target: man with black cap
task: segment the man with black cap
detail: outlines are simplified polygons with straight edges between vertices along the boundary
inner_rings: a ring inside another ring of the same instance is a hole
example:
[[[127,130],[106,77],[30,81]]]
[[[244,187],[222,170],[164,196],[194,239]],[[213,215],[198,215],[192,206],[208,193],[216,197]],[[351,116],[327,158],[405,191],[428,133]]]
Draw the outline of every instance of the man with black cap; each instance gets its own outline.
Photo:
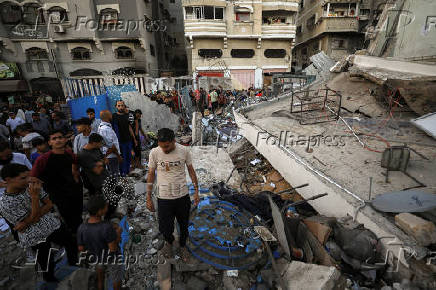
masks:
[[[74,122],[76,126],[77,130],[79,134],[74,138],[73,147],[73,153],[78,154],[86,144],[88,144],[90,135],[92,130],[91,127],[91,120],[88,118],[80,118]]]

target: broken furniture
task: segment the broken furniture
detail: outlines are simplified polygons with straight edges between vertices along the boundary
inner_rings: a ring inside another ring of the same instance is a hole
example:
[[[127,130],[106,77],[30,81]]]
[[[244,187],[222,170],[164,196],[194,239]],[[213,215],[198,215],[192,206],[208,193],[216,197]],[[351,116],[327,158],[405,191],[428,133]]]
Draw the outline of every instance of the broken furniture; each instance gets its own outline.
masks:
[[[295,116],[301,125],[315,124],[339,120],[340,115],[342,98],[341,94],[328,88],[312,90],[305,90],[292,92],[291,99],[290,113]]]
[[[404,145],[402,146],[393,146],[386,148],[382,155],[381,166],[386,169],[385,178],[386,176],[386,183],[389,183],[389,171],[400,171],[420,185],[411,188],[421,187],[425,187],[425,184],[422,183],[408,173],[407,174],[407,169],[410,157],[410,151],[414,152],[421,157],[428,160],[427,158],[413,149]]]

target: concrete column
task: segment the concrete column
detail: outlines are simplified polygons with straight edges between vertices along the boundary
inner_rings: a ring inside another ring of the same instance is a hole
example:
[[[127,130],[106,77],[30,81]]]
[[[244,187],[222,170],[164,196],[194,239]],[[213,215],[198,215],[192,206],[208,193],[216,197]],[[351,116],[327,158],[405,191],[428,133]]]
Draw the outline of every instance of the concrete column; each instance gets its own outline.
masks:
[[[257,89],[261,89],[263,85],[263,72],[262,68],[256,68],[255,71],[255,82],[254,87]]]
[[[327,18],[329,16],[330,4],[331,3],[327,3],[327,16],[326,14]]]
[[[202,126],[201,119],[202,121],[202,116],[200,112],[195,112],[193,113],[192,122],[192,144],[199,145],[201,145],[202,135]]]

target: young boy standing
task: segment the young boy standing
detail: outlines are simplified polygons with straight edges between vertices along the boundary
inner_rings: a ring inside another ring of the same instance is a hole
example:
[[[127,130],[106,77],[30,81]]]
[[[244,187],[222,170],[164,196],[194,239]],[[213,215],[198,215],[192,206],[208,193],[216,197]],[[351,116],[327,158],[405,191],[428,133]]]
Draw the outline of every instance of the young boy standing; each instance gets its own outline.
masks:
[[[47,143],[44,139],[40,138],[36,138],[32,140],[32,145],[35,149],[36,147],[36,152],[32,153],[30,156],[30,160],[32,164],[33,165],[38,157],[41,155],[42,155],[47,152],[49,148]]]
[[[89,199],[88,205],[89,219],[80,226],[77,233],[77,239],[78,249],[81,257],[87,256],[93,262],[98,261],[96,266],[98,282],[98,289],[103,290],[105,284],[104,280],[106,270],[110,279],[113,283],[113,289],[117,290],[121,289],[121,283],[124,276],[123,263],[118,260],[119,251],[118,244],[120,240],[120,228],[107,221],[103,221],[102,218],[108,211],[108,205],[102,196],[94,196]]]

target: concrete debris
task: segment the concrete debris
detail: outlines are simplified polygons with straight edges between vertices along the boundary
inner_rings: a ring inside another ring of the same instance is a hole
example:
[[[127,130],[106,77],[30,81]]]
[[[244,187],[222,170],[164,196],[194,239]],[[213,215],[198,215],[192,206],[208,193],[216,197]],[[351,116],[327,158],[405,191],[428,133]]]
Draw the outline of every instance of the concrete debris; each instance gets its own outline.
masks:
[[[410,213],[401,213],[395,216],[395,223],[408,234],[412,235],[416,239],[420,245],[425,246],[436,243],[436,227],[434,223],[425,220],[417,216]]]
[[[180,117],[175,114],[171,113],[169,107],[163,104],[159,104],[149,98],[143,96],[140,92],[136,91],[129,92],[121,93],[121,98],[125,101],[126,105],[130,108],[140,109],[144,117],[142,120],[142,128],[146,131],[153,131],[155,132],[162,127],[162,124],[165,124],[165,127],[169,128],[177,132],[180,124]]]
[[[296,261],[292,261],[282,272],[283,279],[286,281],[288,289],[316,289],[325,290],[334,289],[336,284],[339,279],[341,275],[339,271],[334,267],[330,267],[312,264],[308,264]]]
[[[322,51],[310,57],[310,61],[313,63],[302,71],[307,75],[315,75],[318,80],[318,78],[323,79],[327,79],[329,74],[330,74],[330,69],[335,65],[335,61],[328,56]]]
[[[348,70],[349,63],[347,59],[343,59],[339,61],[334,65],[334,66],[330,68],[330,72],[336,73],[345,72]]]

